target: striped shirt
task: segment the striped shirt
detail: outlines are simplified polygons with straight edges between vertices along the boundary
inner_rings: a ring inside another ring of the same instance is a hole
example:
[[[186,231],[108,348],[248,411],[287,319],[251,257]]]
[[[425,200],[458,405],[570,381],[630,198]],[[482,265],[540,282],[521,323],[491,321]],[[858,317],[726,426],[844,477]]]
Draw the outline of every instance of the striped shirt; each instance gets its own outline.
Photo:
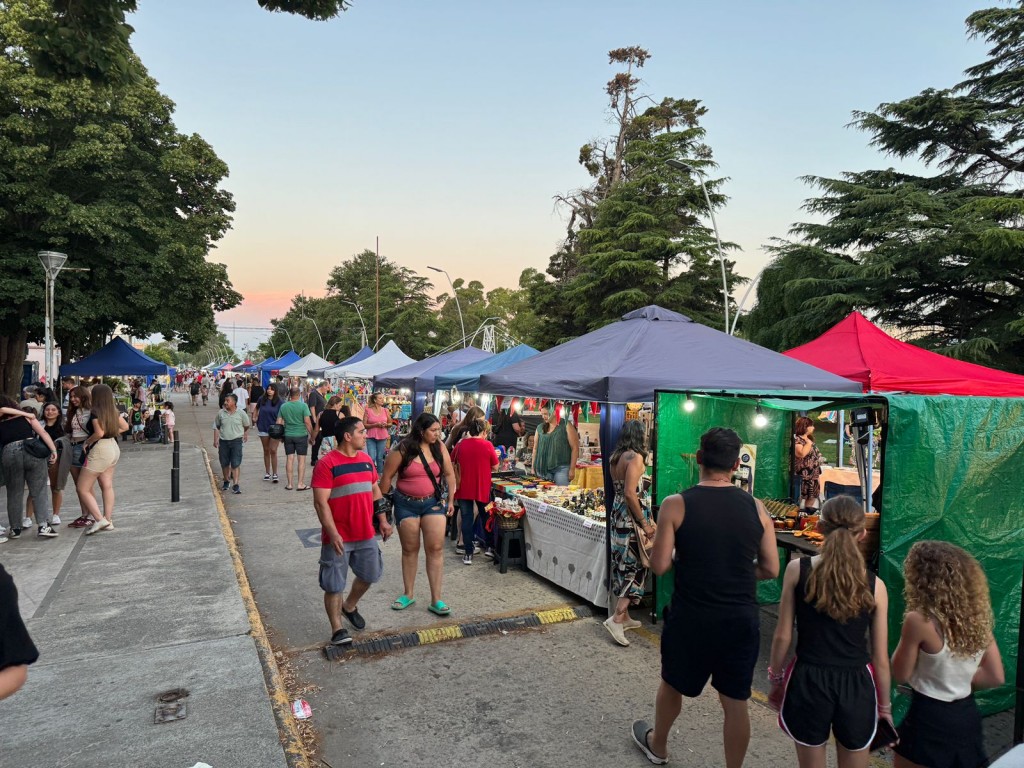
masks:
[[[360,452],[354,457],[348,457],[337,450],[332,450],[323,458],[319,459],[313,472],[312,488],[331,489],[328,503],[336,527],[343,541],[362,541],[374,538],[373,517],[373,487],[379,481],[374,461],[364,452]],[[322,543],[330,543],[326,531],[322,530]]]

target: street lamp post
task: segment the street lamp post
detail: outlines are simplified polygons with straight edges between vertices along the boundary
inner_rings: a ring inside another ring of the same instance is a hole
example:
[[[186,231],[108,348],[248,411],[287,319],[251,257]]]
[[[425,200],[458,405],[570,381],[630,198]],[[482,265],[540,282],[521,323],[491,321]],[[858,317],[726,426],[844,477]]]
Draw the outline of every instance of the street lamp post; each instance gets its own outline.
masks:
[[[432,266],[428,266],[428,269],[444,274],[448,280],[453,292],[459,316],[462,333],[463,345],[464,347],[468,346],[465,327],[461,310],[461,306],[458,297],[457,292],[447,271],[437,267]]]
[[[289,345],[291,350],[295,351],[295,346],[290,334],[287,329],[282,323],[278,323],[274,328],[279,328],[284,331],[288,339]]]
[[[729,317],[729,299],[725,257],[713,209],[708,191],[704,181],[704,174],[700,169],[677,159],[670,159],[666,161],[670,167],[694,173],[698,179],[706,200],[716,240],[719,255],[723,288],[723,298],[725,323],[724,327],[725,333],[730,334]]]
[[[45,277],[45,355],[44,365],[46,385],[53,388],[54,348],[54,290],[56,278],[66,262],[68,257],[63,253],[52,251],[39,251],[38,257],[44,269]]]
[[[361,348],[368,346],[368,338],[366,328],[358,304],[352,301],[346,300],[341,300],[341,302],[353,306],[356,310],[361,327]]]
[[[376,341],[373,347],[375,351],[377,347],[382,339],[388,336],[392,336],[395,335],[391,332],[387,332],[387,333],[382,334]]]

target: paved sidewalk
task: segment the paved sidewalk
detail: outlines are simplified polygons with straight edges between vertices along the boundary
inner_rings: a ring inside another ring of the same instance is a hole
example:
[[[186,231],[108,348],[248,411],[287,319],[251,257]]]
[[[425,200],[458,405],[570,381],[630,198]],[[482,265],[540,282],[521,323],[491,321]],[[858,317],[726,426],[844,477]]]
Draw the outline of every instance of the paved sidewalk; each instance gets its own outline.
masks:
[[[41,655],[22,691],[0,703],[0,763],[11,766],[188,768],[202,761],[215,768],[287,766],[249,621],[220,524],[219,515],[201,450],[193,445],[181,445],[181,502],[170,504],[171,446],[133,446],[124,443],[116,477],[115,531],[85,537],[81,530],[61,526],[59,539],[46,540],[30,535],[0,545],[0,561],[12,574],[19,589],[21,611]],[[158,694],[174,688],[188,688],[187,719],[154,725]],[[69,481],[61,517],[68,523],[78,515],[78,501]]]

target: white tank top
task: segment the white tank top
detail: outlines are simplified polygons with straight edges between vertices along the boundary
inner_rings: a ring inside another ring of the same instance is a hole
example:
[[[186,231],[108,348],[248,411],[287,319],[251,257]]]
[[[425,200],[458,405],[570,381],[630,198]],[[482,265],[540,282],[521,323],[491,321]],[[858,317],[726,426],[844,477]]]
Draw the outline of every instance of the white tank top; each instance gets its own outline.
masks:
[[[972,694],[971,682],[980,664],[984,650],[970,657],[955,657],[950,650],[948,644],[944,642],[942,649],[934,655],[919,648],[917,663],[909,681],[912,688],[919,693],[939,701],[950,702],[966,698]]]

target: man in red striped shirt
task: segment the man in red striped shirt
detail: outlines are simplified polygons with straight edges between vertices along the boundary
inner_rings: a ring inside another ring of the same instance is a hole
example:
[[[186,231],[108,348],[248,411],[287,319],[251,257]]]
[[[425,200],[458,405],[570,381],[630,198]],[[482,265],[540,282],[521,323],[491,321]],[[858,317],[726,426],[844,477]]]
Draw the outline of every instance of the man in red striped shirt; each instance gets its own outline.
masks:
[[[372,584],[380,580],[383,569],[382,553],[375,537],[373,517],[379,515],[381,535],[385,542],[393,531],[382,508],[377,471],[373,461],[365,451],[366,430],[360,418],[348,417],[338,421],[335,430],[335,449],[316,464],[312,479],[314,504],[322,529],[319,583],[325,594],[324,601],[332,631],[331,645],[350,645],[353,639],[342,625],[342,614],[358,631],[367,625],[358,610],[358,602]],[[348,595],[344,596],[349,568],[355,577]]]

